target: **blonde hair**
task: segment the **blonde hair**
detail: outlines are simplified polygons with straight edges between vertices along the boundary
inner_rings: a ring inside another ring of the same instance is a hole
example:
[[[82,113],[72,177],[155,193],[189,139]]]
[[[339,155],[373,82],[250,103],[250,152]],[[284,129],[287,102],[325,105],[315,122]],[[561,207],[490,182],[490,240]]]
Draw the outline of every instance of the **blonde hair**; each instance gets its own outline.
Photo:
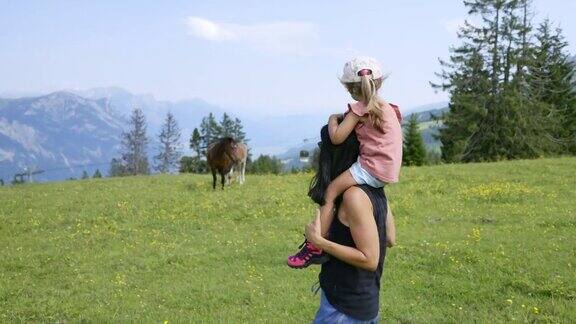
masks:
[[[361,82],[343,83],[353,98],[366,104],[370,120],[373,126],[383,132],[383,114],[382,109],[384,102],[378,97],[378,91],[386,77],[375,79],[373,79],[371,74],[360,75]]]

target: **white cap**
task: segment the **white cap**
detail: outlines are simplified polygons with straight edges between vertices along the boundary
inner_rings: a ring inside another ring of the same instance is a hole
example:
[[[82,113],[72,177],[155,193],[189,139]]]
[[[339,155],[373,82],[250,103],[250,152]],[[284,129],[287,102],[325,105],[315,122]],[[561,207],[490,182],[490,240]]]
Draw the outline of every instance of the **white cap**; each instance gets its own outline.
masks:
[[[344,65],[342,77],[341,75],[340,80],[341,82],[346,83],[360,82],[361,78],[358,74],[360,71],[366,69],[372,71],[372,79],[378,79],[383,77],[382,69],[378,61],[373,58],[369,57],[356,57],[349,61]]]

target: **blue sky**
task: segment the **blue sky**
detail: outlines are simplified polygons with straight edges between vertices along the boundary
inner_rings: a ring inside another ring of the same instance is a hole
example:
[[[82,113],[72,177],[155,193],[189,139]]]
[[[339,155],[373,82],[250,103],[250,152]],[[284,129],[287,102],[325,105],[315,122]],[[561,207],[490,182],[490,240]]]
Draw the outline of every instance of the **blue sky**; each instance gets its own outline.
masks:
[[[0,0],[0,93],[38,93],[64,89],[82,89],[100,86],[119,86],[136,93],[149,93],[160,99],[174,100],[197,97],[241,114],[266,115],[319,114],[342,111],[349,99],[337,79],[344,62],[354,55],[368,55],[377,58],[391,75],[382,90],[382,96],[407,110],[415,106],[446,100],[446,94],[434,92],[428,84],[438,70],[437,57],[448,57],[448,47],[456,41],[455,30],[466,16],[460,0],[343,1],[44,1]],[[576,0],[536,0],[537,21],[546,16],[563,28],[572,53],[576,53]]]

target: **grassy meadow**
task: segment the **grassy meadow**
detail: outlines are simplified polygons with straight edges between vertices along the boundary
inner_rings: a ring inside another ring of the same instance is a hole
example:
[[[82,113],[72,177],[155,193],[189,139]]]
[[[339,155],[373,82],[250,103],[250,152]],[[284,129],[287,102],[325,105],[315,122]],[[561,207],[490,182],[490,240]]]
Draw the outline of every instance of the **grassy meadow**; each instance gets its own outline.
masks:
[[[224,191],[211,189],[211,177],[207,175],[156,176],[81,180],[0,188],[0,322],[166,322],[213,322],[228,323],[251,322],[295,323],[311,322],[318,305],[320,296],[311,293],[310,288],[317,278],[319,267],[293,271],[285,265],[285,257],[295,251],[302,239],[303,227],[312,218],[315,207],[305,195],[312,174],[248,176],[245,186],[234,184]],[[565,323],[576,322],[576,157],[479,164],[445,165],[402,169],[401,183],[388,187],[387,192],[396,218],[398,245],[387,252],[381,290],[381,320],[386,323],[545,322]]]

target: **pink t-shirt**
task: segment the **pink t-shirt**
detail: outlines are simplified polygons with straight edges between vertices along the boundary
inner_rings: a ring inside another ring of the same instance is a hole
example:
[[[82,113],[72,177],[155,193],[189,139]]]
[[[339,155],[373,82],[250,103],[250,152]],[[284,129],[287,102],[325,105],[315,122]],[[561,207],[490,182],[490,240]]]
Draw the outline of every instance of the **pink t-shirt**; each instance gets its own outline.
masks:
[[[361,166],[376,178],[386,183],[398,183],[400,170],[402,162],[402,151],[403,143],[401,125],[401,115],[398,106],[391,104],[385,104],[382,106],[383,114],[383,132],[373,126],[369,120],[365,122],[359,122],[355,127],[355,131],[360,144],[360,156],[359,158]],[[369,118],[366,105],[361,102],[348,104],[348,112],[351,111],[359,117],[365,116]]]

